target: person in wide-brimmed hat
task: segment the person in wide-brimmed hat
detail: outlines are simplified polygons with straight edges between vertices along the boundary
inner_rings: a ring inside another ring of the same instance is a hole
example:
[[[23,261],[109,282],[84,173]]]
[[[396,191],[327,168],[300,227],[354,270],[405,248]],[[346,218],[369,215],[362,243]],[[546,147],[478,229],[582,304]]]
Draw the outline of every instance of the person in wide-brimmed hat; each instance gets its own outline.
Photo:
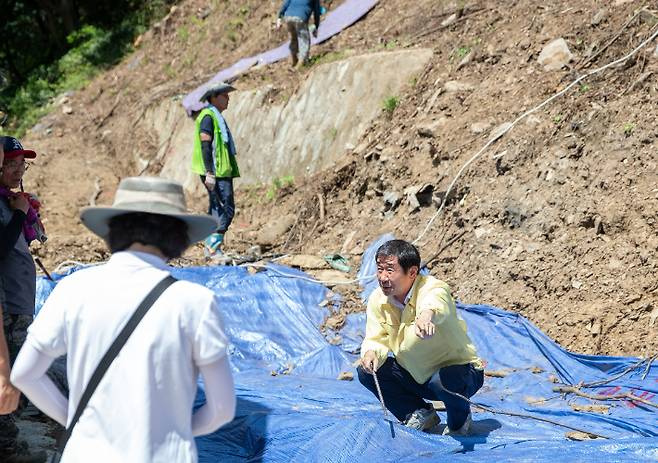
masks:
[[[224,236],[234,218],[235,206],[233,188],[233,178],[241,176],[236,159],[236,148],[231,132],[222,114],[227,109],[229,102],[229,94],[236,89],[227,83],[222,82],[208,86],[201,99],[208,102],[208,106],[201,111],[196,119],[193,154],[192,159],[192,172],[200,176],[201,180],[208,192],[209,200],[208,214],[217,217],[219,221],[217,229],[205,240],[206,255],[211,256],[219,252],[224,240]]]
[[[36,406],[64,426],[69,424],[92,374],[102,358],[141,303],[154,287],[162,285],[171,274],[166,260],[179,256],[191,243],[202,240],[217,228],[217,220],[211,216],[187,213],[181,184],[158,178],[128,178],[121,181],[112,206],[84,208],[81,213],[82,224],[106,241],[113,255],[107,263],[77,271],[59,282],[47,300],[32,326],[12,372],[12,380]],[[103,376],[65,446],[61,461],[142,462],[164,461],[193,463],[198,460],[194,437],[212,432],[234,418],[236,400],[232,376],[227,356],[227,341],[215,293],[200,285],[185,281],[175,281],[153,304]],[[45,374],[54,358],[67,354],[70,390],[68,402]],[[206,404],[192,413],[199,371],[204,379]]]

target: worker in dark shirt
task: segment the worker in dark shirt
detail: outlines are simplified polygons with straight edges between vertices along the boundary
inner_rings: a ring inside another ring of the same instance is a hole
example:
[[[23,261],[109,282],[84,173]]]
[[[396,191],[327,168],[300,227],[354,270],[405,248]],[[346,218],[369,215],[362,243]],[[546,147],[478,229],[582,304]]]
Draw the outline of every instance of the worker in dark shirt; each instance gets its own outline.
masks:
[[[320,0],[284,0],[281,8],[279,12],[279,17],[277,21],[277,28],[281,26],[282,19],[286,23],[290,36],[290,47],[292,62],[292,66],[299,68],[309,63],[311,41],[310,36],[309,21],[312,14],[314,18],[314,22],[312,30],[313,36],[317,38],[320,24],[321,9]]]
[[[224,240],[224,236],[230,225],[234,216],[235,208],[233,186],[233,178],[241,176],[236,159],[236,147],[231,133],[222,113],[229,105],[229,93],[236,89],[225,83],[219,83],[211,86],[204,94],[201,99],[208,102],[208,106],[201,111],[196,119],[194,146],[192,158],[192,171],[200,176],[208,192],[209,198],[209,205],[208,214],[218,217],[219,223],[218,230],[205,240],[206,255],[211,256],[221,253],[220,248]]]
[[[5,346],[0,346],[0,369],[9,373],[9,366],[6,362],[13,363],[27,335],[27,329],[33,319],[36,285],[36,270],[28,246],[28,240],[36,236],[34,227],[37,214],[31,205],[27,195],[15,190],[20,186],[26,166],[25,159],[36,158],[36,152],[23,149],[19,141],[11,137],[3,137],[2,142],[4,159],[0,173],[0,265],[1,295],[4,335],[7,347],[7,357],[3,351]],[[0,459],[3,463],[22,462],[45,462],[46,456],[45,452],[31,453],[18,441],[18,429],[15,423],[17,414],[2,414],[0,418]],[[4,371],[0,371],[0,407],[7,397],[10,403],[4,409],[4,413],[9,412],[16,408],[17,397],[14,401],[12,387],[8,380],[3,382]]]
[[[10,364],[9,351],[7,345],[4,329],[0,331],[0,415],[5,415],[13,412],[17,408],[20,392],[10,383]],[[0,224],[0,246],[4,249],[0,249],[0,260],[6,254],[5,245],[11,238],[12,234],[6,232],[6,228]],[[5,304],[5,298],[4,289],[0,275],[0,316],[2,316]],[[0,173],[2,172],[2,168],[4,157],[4,137],[0,137]],[[15,228],[20,231],[20,226]],[[21,215],[17,213],[17,218]]]

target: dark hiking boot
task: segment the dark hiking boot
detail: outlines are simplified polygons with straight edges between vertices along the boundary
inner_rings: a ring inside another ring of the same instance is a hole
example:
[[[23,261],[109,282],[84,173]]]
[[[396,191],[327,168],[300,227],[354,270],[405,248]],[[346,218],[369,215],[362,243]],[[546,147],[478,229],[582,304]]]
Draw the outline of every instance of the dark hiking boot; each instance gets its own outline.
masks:
[[[440,418],[433,409],[429,409],[421,408],[410,414],[404,424],[409,428],[421,431],[427,431],[440,423]]]

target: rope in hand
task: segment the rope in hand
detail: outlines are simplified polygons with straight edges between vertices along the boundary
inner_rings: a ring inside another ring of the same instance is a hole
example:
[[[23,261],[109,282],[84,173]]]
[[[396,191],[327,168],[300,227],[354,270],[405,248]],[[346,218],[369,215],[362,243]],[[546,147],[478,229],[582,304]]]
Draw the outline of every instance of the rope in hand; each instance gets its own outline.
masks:
[[[373,368],[373,376],[379,400],[381,404],[383,411],[385,420],[388,421],[390,427],[391,437],[394,438],[395,434],[392,420],[388,418],[388,413],[383,397],[376,372]]]
[[[386,407],[385,404],[381,390],[376,372],[377,371],[373,371],[373,376],[379,400],[381,404],[385,418],[388,419],[388,412]]]

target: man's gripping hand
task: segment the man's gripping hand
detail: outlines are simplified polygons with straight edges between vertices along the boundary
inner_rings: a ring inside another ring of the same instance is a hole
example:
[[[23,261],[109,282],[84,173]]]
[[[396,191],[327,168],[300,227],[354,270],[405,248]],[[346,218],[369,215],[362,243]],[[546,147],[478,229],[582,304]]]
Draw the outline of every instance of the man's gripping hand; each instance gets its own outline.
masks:
[[[361,366],[367,373],[372,374],[377,371],[379,365],[379,361],[377,356],[374,351],[371,350],[366,352],[359,362]]]
[[[415,333],[419,338],[423,339],[428,338],[434,335],[435,331],[435,326],[432,320],[433,315],[433,311],[426,309],[421,312],[416,318],[415,323]]]

